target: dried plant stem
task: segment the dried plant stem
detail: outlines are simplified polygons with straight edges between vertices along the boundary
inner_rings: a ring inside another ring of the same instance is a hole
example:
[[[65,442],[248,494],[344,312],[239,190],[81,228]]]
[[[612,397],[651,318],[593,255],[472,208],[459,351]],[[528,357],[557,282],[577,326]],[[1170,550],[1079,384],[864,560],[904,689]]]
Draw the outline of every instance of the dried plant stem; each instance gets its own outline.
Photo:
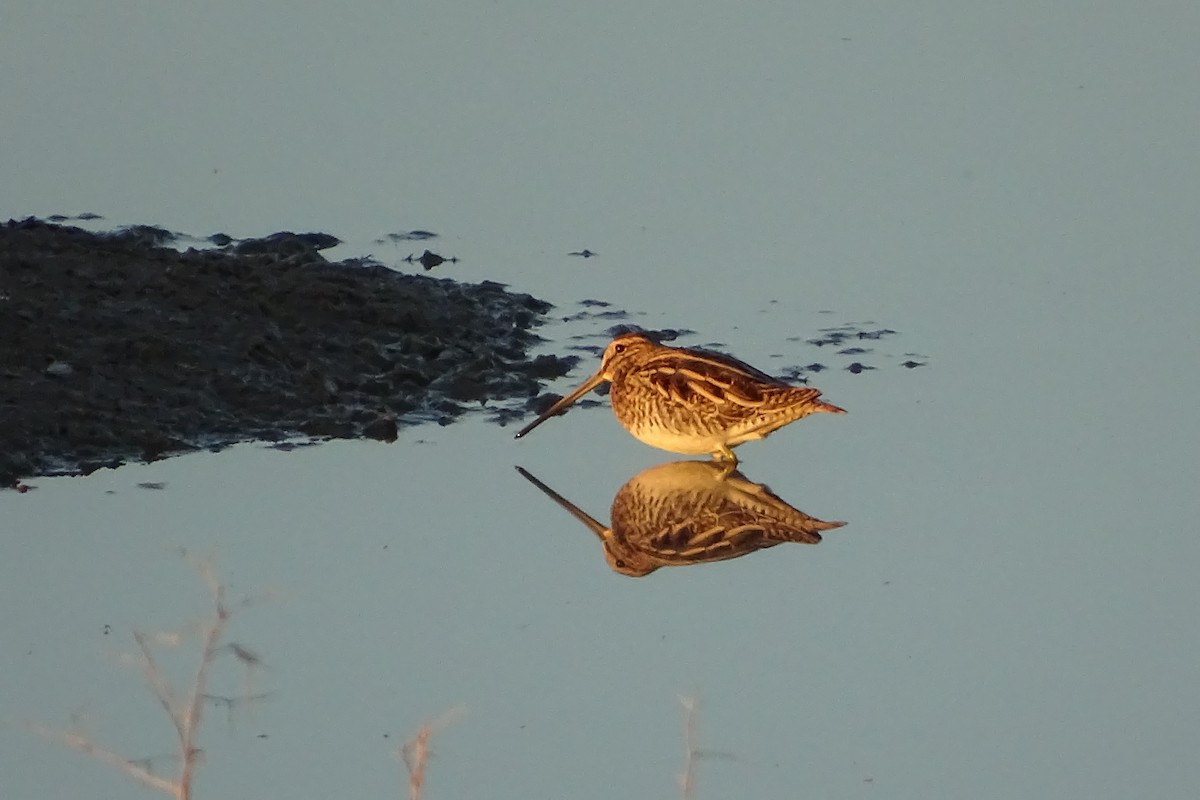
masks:
[[[178,797],[182,797],[177,790],[177,783],[157,775],[141,765],[96,744],[87,736],[77,731],[54,731],[32,722],[31,728],[40,735],[83,753],[101,762],[109,765],[123,772],[146,787]]]
[[[431,725],[427,723],[421,725],[416,735],[406,742],[402,748],[401,753],[404,762],[409,774],[409,794],[410,800],[420,800],[429,753],[428,743],[432,733]]]
[[[456,706],[443,714],[435,720],[423,722],[417,732],[400,747],[399,754],[409,774],[409,800],[420,800],[424,784],[427,765],[432,753],[430,746],[430,741],[434,733],[461,717],[465,711],[464,706]]]
[[[683,800],[692,800],[694,794],[697,762],[701,756],[697,746],[697,724],[698,702],[694,696],[681,696],[679,700],[684,709],[684,727],[685,761],[684,768],[678,778]]]
[[[134,657],[154,695],[170,720],[176,732],[179,773],[174,779],[158,775],[147,765],[127,758],[97,744],[87,735],[76,729],[58,732],[36,725],[32,726],[38,733],[116,768],[145,786],[181,800],[190,800],[192,780],[203,754],[197,743],[197,736],[205,705],[210,699],[207,690],[211,667],[219,653],[229,650],[251,669],[259,664],[257,657],[240,645],[221,646],[221,640],[232,614],[226,600],[224,587],[216,578],[209,560],[192,557],[185,552],[184,556],[196,570],[210,592],[214,608],[212,614],[200,627],[201,653],[189,690],[183,695],[171,685],[153,653],[151,637],[139,631],[132,634],[139,651]],[[164,637],[173,643],[182,640],[182,636],[174,634]],[[239,698],[248,702],[252,697]],[[230,704],[238,701],[226,699]]]

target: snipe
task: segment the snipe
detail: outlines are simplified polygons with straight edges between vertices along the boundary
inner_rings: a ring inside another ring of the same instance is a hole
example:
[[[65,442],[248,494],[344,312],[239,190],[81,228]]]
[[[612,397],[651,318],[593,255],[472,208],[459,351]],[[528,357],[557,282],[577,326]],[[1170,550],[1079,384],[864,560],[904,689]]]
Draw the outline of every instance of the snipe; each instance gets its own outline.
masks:
[[[635,437],[648,445],[680,454],[711,454],[715,460],[737,464],[732,448],[748,441],[761,439],[785,425],[815,412],[846,413],[843,409],[820,400],[820,390],[790,385],[731,357],[704,350],[665,346],[640,333],[626,333],[615,338],[605,350],[599,370],[572,393],[561,398],[515,435],[520,439],[551,416],[555,416],[606,380],[611,382],[610,400],[617,420]]]
[[[608,565],[617,573],[641,578],[663,566],[685,566],[733,559],[786,542],[816,544],[822,540],[822,532],[843,526],[845,522],[826,522],[810,516],[788,504],[763,485],[751,481],[730,466],[701,461],[684,461],[650,467],[631,478],[617,493],[611,505],[611,526],[605,526],[520,466],[518,472],[590,529],[601,540]]]

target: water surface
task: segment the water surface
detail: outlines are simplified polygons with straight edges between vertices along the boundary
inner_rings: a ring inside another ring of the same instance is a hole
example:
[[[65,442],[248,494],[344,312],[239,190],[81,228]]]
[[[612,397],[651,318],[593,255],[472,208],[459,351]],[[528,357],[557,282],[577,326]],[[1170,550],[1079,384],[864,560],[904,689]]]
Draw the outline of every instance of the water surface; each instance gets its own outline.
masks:
[[[460,279],[497,279],[556,303],[565,318],[601,298],[642,326],[691,329],[682,344],[714,344],[772,373],[819,361],[832,368],[809,377],[847,416],[809,418],[739,450],[747,476],[816,518],[848,522],[816,546],[784,545],[735,560],[627,577],[610,570],[598,540],[513,470],[519,464],[599,519],[631,476],[673,458],[629,438],[605,409],[576,409],[518,442],[483,416],[444,428],[409,428],[395,445],[347,441],[283,453],[252,444],[76,478],[32,480],[36,491],[0,494],[2,534],[0,652],[0,792],[11,797],[131,795],[126,777],[28,733],[24,719],[65,727],[76,713],[97,738],[135,759],[170,751],[171,729],[137,675],[119,663],[133,630],[175,629],[205,613],[204,590],[173,549],[212,553],[231,592],[273,595],[238,615],[229,636],[263,656],[254,686],[271,697],[229,722],[219,709],[205,722],[198,796],[403,796],[395,748],[423,722],[461,704],[466,712],[437,735],[426,796],[672,796],[685,759],[680,694],[698,697],[700,746],[727,755],[700,762],[696,797],[1186,796],[1199,780],[1196,608],[1195,373],[1199,181],[1193,131],[1200,129],[1193,6],[1101,12],[1080,4],[972,10],[938,2],[911,8],[511,8],[489,4],[296,13],[290,6],[151,8],[133,2],[52,14],[32,8],[7,13],[0,30],[7,146],[0,155],[0,215],[101,212],[104,224],[155,223],[200,235],[324,229],[393,264],[426,246],[461,261],[437,268]],[[547,326],[548,350],[601,343],[610,319],[590,317]],[[827,327],[896,330],[853,357],[808,343]],[[236,695],[244,675],[233,662],[217,665],[218,690]],[[437,231],[431,242],[377,243],[388,231]],[[192,663],[181,653],[170,673],[185,681]],[[563,391],[595,368],[586,357]]]

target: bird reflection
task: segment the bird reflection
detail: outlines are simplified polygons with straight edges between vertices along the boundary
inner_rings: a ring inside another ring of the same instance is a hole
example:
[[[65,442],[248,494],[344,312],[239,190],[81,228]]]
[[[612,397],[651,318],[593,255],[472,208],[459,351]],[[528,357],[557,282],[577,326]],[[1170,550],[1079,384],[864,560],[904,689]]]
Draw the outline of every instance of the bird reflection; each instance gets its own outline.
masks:
[[[785,503],[766,486],[750,481],[729,465],[703,461],[679,461],[650,468],[632,477],[617,493],[611,505],[611,528],[597,521],[521,467],[516,470],[584,524],[601,539],[608,564],[615,572],[641,578],[662,566],[680,566],[732,559],[785,542],[816,544],[822,540],[819,532],[843,526],[845,522],[827,522],[816,519]]]

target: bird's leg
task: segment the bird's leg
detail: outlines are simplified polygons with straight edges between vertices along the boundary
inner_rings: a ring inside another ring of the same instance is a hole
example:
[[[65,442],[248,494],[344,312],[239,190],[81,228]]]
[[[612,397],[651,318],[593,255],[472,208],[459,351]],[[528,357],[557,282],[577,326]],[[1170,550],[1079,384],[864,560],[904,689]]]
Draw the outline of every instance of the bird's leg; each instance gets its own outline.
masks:
[[[718,449],[712,453],[713,460],[723,464],[728,464],[731,468],[738,466],[738,460],[736,456],[728,445],[722,444]]]
[[[736,470],[737,462],[725,461],[718,461],[720,468],[719,472],[717,476],[717,481],[722,482],[726,481]]]

